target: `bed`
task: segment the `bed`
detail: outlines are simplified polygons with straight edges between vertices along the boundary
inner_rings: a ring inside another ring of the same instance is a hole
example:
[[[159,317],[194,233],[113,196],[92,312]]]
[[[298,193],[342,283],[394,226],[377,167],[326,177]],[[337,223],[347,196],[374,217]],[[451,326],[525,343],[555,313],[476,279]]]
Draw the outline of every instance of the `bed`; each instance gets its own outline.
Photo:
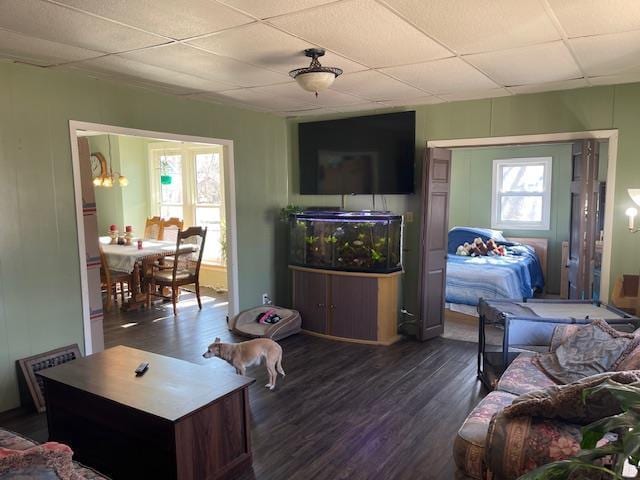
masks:
[[[449,232],[445,297],[447,304],[477,306],[480,298],[491,299],[531,299],[536,291],[542,291],[544,284],[543,268],[540,259],[533,246],[511,241],[505,238],[500,231],[471,227],[455,227]],[[470,243],[478,236],[486,242],[492,238],[498,245],[504,245],[507,251],[506,256],[459,256],[455,254],[456,248],[466,242]]]

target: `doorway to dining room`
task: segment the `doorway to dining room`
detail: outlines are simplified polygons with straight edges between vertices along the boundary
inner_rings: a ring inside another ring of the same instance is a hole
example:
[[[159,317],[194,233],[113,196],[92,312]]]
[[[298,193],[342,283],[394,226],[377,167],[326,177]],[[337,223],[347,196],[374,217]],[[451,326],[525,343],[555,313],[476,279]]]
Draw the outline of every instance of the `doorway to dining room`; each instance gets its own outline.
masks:
[[[142,339],[149,334],[158,334],[158,324],[200,320],[205,321],[237,312],[238,305],[234,178],[232,141],[145,131],[71,121],[70,127],[77,209],[79,250],[82,277],[85,348],[87,353],[99,351],[117,339]],[[182,279],[181,274],[187,273],[187,268],[192,277]],[[172,303],[173,292],[180,293]]]

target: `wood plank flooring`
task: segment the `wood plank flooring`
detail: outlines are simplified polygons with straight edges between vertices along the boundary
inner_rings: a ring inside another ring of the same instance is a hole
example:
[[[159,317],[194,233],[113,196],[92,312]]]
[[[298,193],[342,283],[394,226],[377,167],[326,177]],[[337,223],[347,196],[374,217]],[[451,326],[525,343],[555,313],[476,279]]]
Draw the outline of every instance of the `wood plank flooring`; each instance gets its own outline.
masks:
[[[389,347],[368,346],[331,341],[304,335],[297,335],[283,340],[285,378],[279,377],[277,388],[273,393],[264,388],[268,378],[263,366],[250,369],[248,374],[258,380],[250,389],[253,459],[253,469],[240,480],[323,479],[419,479],[448,480],[455,477],[451,451],[454,435],[469,411],[485,393],[475,377],[476,344],[439,338],[423,343],[408,339]],[[122,344],[198,363],[216,362],[233,372],[221,359],[204,359],[201,355],[216,336],[228,341],[242,341],[226,329],[226,298],[207,298],[203,310],[199,312],[188,293],[179,308],[179,317],[173,318],[170,305],[161,304],[147,311],[110,315],[105,321],[105,336],[107,347]],[[0,415],[0,425],[42,441],[47,437],[45,416],[17,410]]]

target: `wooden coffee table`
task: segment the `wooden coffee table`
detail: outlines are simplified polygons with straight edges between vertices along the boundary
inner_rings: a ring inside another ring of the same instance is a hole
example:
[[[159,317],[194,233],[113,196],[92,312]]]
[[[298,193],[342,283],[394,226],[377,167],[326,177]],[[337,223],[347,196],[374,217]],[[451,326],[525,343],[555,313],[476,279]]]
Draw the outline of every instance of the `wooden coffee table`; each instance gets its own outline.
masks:
[[[233,477],[251,465],[248,388],[255,380],[208,366],[199,365],[123,346],[118,346],[38,373],[44,381],[49,435],[50,440],[71,445],[75,459],[117,479],[137,478],[203,480]],[[143,376],[135,377],[134,370],[143,361],[151,365]]]

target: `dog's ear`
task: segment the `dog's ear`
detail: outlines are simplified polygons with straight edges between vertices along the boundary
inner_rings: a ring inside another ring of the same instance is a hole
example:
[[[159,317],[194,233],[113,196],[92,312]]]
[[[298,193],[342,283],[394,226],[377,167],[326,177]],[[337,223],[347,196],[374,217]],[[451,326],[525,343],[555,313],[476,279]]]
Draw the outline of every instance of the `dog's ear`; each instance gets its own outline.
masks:
[[[214,341],[214,343],[220,343],[220,341],[221,341],[219,337],[216,337]]]

